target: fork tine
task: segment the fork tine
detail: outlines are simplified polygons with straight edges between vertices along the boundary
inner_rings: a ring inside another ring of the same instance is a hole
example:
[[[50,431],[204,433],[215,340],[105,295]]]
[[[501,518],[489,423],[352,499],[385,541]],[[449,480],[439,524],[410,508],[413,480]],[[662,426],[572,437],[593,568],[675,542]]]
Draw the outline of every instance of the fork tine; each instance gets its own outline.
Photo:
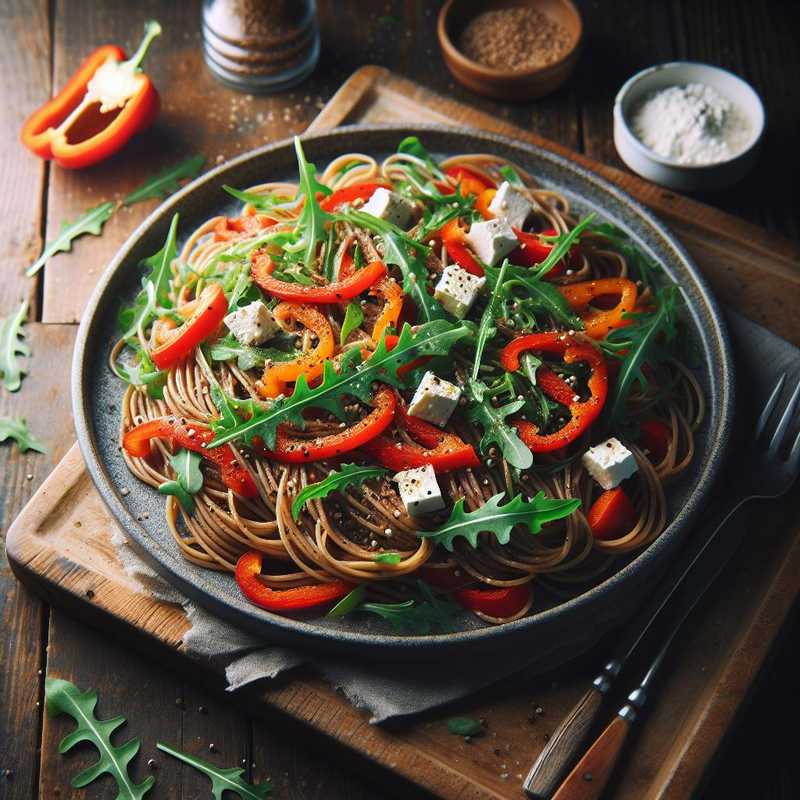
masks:
[[[758,419],[756,428],[755,437],[757,441],[763,436],[768,421],[775,407],[786,380],[787,375],[784,372],[780,377],[771,394],[764,409]]]
[[[769,443],[769,450],[776,450],[780,447],[787,430],[800,401],[800,380],[797,385],[780,419],[773,435]]]

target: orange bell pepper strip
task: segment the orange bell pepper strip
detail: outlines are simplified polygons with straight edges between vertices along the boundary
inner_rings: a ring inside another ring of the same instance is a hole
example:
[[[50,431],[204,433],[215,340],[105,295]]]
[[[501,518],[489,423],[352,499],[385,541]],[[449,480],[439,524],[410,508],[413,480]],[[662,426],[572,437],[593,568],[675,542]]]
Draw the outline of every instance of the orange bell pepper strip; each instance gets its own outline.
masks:
[[[575,394],[567,405],[572,415],[570,420],[556,432],[542,435],[535,424],[524,419],[513,422],[522,441],[533,452],[552,452],[560,449],[574,441],[587,430],[599,415],[606,401],[608,390],[608,379],[605,361],[600,351],[591,344],[579,341],[562,332],[555,331],[544,333],[525,335],[512,340],[500,353],[499,359],[502,366],[509,371],[519,370],[521,353],[531,350],[561,357],[565,363],[586,362],[591,367],[592,373],[587,382],[591,397],[584,401]]]
[[[559,290],[573,309],[579,314],[584,323],[586,334],[595,339],[604,339],[612,330],[630,325],[632,321],[624,318],[624,314],[633,312],[636,307],[638,292],[636,285],[633,281],[620,277],[605,278],[560,286]],[[592,307],[591,302],[597,298],[606,296],[616,296],[620,298],[612,308],[606,309]]]
[[[238,586],[246,598],[256,605],[267,610],[279,613],[306,609],[337,600],[352,591],[355,585],[339,580],[307,586],[296,587],[285,589],[273,589],[265,585],[259,578],[262,569],[263,555],[257,551],[250,551],[243,554],[238,560],[235,572],[235,578]]]
[[[214,229],[213,241],[217,242],[224,241],[230,241],[238,238],[243,234],[251,236],[275,224],[275,220],[263,214],[253,214],[233,218],[223,217],[215,224]]]
[[[394,420],[397,403],[395,392],[384,386],[378,390],[373,398],[374,408],[368,415],[351,426],[326,436],[314,438],[300,438],[292,429],[285,425],[278,425],[275,448],[270,451],[254,438],[254,445],[258,453],[270,459],[284,463],[305,463],[316,461],[335,459],[344,454],[367,444],[381,434]]]
[[[145,23],[145,36],[135,55],[126,62],[124,50],[112,45],[102,46],[89,56],[59,94],[31,115],[24,124],[21,134],[22,143],[35,154],[48,160],[52,159],[65,168],[83,168],[104,160],[124,146],[133,135],[148,126],[157,116],[160,106],[159,95],[150,78],[141,72],[140,65],[153,39],[161,33],[160,25],[152,20]]]
[[[286,393],[288,383],[296,381],[303,374],[309,382],[322,375],[325,360],[333,355],[335,343],[331,327],[325,316],[313,305],[283,302],[274,309],[273,314],[276,321],[280,323],[293,319],[301,323],[316,335],[318,342],[314,349],[304,353],[291,361],[268,364],[265,368],[261,381],[257,383],[257,389],[262,396],[269,398]]]
[[[384,297],[384,306],[380,314],[375,321],[371,337],[376,347],[388,327],[396,327],[403,305],[404,294],[401,288],[393,278],[387,278],[374,286],[369,294]]]
[[[200,453],[203,458],[217,465],[224,484],[238,495],[249,499],[258,495],[258,489],[249,471],[240,464],[231,447],[227,444],[213,448],[206,447],[214,438],[215,434],[210,428],[192,424],[184,424],[174,417],[162,417],[141,424],[126,432],[123,437],[123,448],[130,457],[147,458],[151,452],[151,439],[156,438],[166,438],[173,448],[177,446]]]
[[[254,282],[267,294],[288,301],[319,304],[338,303],[351,299],[368,289],[384,277],[387,273],[386,265],[380,261],[374,261],[363,268],[352,273],[342,280],[324,285],[309,285],[287,282],[276,279],[270,276],[274,269],[274,262],[264,250],[256,250],[251,257],[251,271]]]
[[[210,284],[202,290],[192,315],[182,325],[171,334],[165,336],[163,341],[150,353],[153,363],[160,369],[165,370],[174,366],[187,356],[202,342],[217,331],[228,310],[227,300],[222,286],[218,284]]]
[[[495,214],[488,209],[495,196],[497,190],[493,188],[489,188],[483,190],[479,195],[476,204],[476,208],[483,218],[488,220],[495,218]]]
[[[631,531],[634,527],[638,519],[638,513],[622,488],[617,487],[603,492],[592,505],[587,515],[587,520],[595,538],[599,540],[607,540],[620,538]]]

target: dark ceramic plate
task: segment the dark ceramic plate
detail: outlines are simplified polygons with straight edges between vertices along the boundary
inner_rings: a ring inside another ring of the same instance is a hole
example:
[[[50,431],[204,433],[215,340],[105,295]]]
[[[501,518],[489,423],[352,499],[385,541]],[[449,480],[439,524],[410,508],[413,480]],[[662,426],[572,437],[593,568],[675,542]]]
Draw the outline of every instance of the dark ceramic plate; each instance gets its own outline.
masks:
[[[185,235],[209,217],[221,213],[233,214],[236,206],[222,190],[222,184],[244,187],[269,180],[296,179],[295,156],[290,141],[259,149],[209,172],[167,200],[130,237],[102,277],[88,305],[79,332],[72,375],[72,395],[79,442],[94,483],[118,521],[160,573],[189,596],[225,618],[275,641],[376,657],[439,656],[446,652],[522,645],[552,662],[569,657],[630,614],[658,573],[674,558],[706,497],[728,442],[733,403],[732,361],[725,329],[713,297],[685,250],[650,213],[617,188],[583,168],[545,150],[497,136],[440,127],[393,127],[347,127],[303,140],[308,158],[321,167],[339,154],[355,150],[380,157],[394,151],[402,137],[417,133],[435,155],[489,151],[520,163],[543,183],[567,195],[581,213],[594,210],[598,216],[624,229],[681,285],[702,358],[698,376],[708,399],[709,416],[699,436],[697,457],[690,471],[669,489],[670,525],[653,544],[603,583],[568,601],[549,607],[536,605],[533,616],[500,626],[486,627],[466,613],[458,622],[458,631],[445,635],[418,637],[393,635],[382,620],[359,615],[338,620],[285,618],[258,609],[243,599],[231,576],[200,569],[183,560],[163,520],[163,497],[130,476],[118,451],[118,418],[122,385],[107,369],[107,356],[115,334],[115,316],[122,299],[131,298],[139,288],[141,259],[161,249],[173,212],[180,212],[180,232]]]

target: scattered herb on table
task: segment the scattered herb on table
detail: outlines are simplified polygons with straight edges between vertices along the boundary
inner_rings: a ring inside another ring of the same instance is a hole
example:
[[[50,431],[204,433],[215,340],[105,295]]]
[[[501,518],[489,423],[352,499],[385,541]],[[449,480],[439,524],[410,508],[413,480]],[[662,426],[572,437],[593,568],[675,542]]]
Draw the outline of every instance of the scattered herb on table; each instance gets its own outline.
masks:
[[[15,419],[4,417],[0,417],[0,444],[10,439],[14,441],[19,449],[22,453],[32,450],[43,454],[47,452],[46,446],[32,434],[27,425],[26,420],[21,418]]]
[[[201,170],[205,162],[205,156],[197,154],[169,167],[146,181],[127,195],[122,201],[122,206],[129,206],[148,199],[165,198],[179,189],[182,181],[187,181],[196,177]]]
[[[12,315],[6,318],[0,319],[0,377],[5,388],[12,393],[20,388],[25,371],[19,360],[20,356],[29,357],[31,353],[29,347],[25,341],[25,334],[22,328],[28,313],[28,301],[24,300],[17,311]]]
[[[485,731],[480,721],[469,717],[454,717],[447,720],[446,725],[450,734],[466,737],[472,737],[480,735]]]
[[[383,476],[389,471],[383,467],[365,466],[349,463],[344,463],[338,471],[334,469],[322,480],[305,486],[293,500],[291,509],[293,520],[298,521],[303,506],[310,500],[327,497],[330,493],[335,491],[340,492],[349,486],[360,486],[365,480]]]
[[[201,490],[203,485],[203,477],[200,467],[201,457],[200,453],[185,449],[180,449],[170,457],[170,463],[176,474],[176,479],[162,483],[157,490],[162,494],[175,496],[185,511],[189,513],[194,511],[195,504],[193,496]]]

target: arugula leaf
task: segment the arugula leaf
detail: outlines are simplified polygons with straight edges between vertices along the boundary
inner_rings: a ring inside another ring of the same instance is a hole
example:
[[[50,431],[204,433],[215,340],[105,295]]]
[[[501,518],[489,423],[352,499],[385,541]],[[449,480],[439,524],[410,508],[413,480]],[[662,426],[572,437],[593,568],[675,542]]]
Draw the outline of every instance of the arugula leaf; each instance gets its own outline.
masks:
[[[295,359],[298,351],[288,352],[273,347],[267,348],[241,344],[234,336],[229,335],[212,343],[207,349],[209,357],[215,361],[229,361],[235,358],[240,369],[247,370],[257,367],[263,367],[267,361],[286,361]]]
[[[299,520],[300,513],[305,503],[312,499],[320,499],[326,497],[332,492],[340,492],[348,486],[357,486],[369,479],[384,476],[389,470],[379,467],[362,466],[350,463],[342,463],[340,471],[332,470],[323,480],[309,484],[300,491],[293,501],[291,508],[292,516],[295,521]]]
[[[436,597],[426,583],[418,580],[418,588],[423,598],[419,600],[410,599],[399,603],[364,603],[358,609],[376,614],[387,620],[396,632],[408,632],[413,634],[426,635],[435,630],[446,633],[452,630],[452,614],[459,609],[454,602]]]
[[[362,584],[357,586],[330,609],[326,615],[329,618],[335,618],[344,616],[352,611],[360,605],[365,594],[365,586]]]
[[[524,186],[524,183],[519,175],[511,165],[505,164],[498,169],[500,173],[511,185],[518,186]]]
[[[454,548],[453,541],[459,537],[465,538],[473,548],[477,547],[479,533],[492,532],[500,544],[507,544],[510,540],[511,532],[515,525],[525,525],[533,535],[539,533],[544,524],[567,517],[581,505],[580,499],[570,499],[566,500],[546,498],[541,490],[532,500],[524,500],[520,494],[501,507],[500,502],[505,496],[504,492],[496,494],[478,509],[472,512],[464,512],[464,498],[460,498],[456,503],[446,523],[435,530],[418,532],[417,537],[430,539],[452,553]]]
[[[394,552],[384,552],[375,555],[374,560],[376,563],[397,564],[402,561],[402,557],[400,553]]]
[[[146,351],[140,346],[136,340],[132,339],[127,345],[133,350],[135,361],[124,366],[118,362],[112,364],[112,369],[117,377],[130,384],[139,387],[144,386],[149,396],[156,399],[163,399],[163,391],[168,375],[167,371],[158,370]]]
[[[26,420],[22,418],[14,419],[7,417],[0,417],[0,444],[9,439],[13,439],[22,453],[32,450],[43,454],[47,452],[46,446],[31,433],[27,425]]]
[[[511,427],[504,419],[524,407],[524,400],[515,400],[499,407],[493,406],[486,385],[479,381],[469,381],[467,416],[472,423],[481,427],[484,432],[478,446],[484,455],[493,444],[497,445],[506,461],[512,466],[521,469],[527,469],[533,464],[533,458],[531,451],[520,439],[515,428]]]
[[[300,185],[297,200],[303,199],[302,211],[298,220],[296,230],[302,235],[296,247],[303,252],[303,261],[308,268],[313,264],[317,243],[326,239],[325,223],[332,219],[331,215],[322,210],[315,196],[319,192],[326,196],[331,194],[331,190],[316,179],[316,169],[314,165],[307,162],[299,137],[295,136],[294,143],[298,164]]]
[[[357,209],[350,209],[335,213],[331,218],[337,221],[347,222],[361,228],[366,229],[382,236],[390,234],[405,242],[410,246],[426,253],[430,252],[430,247],[413,238],[405,231],[393,223]]]
[[[172,303],[169,299],[169,286],[171,278],[171,265],[177,254],[176,240],[179,215],[175,214],[172,219],[164,245],[158,252],[143,261],[143,265],[149,268],[149,272],[142,277],[142,290],[137,294],[132,306],[122,309],[118,315],[118,324],[122,332],[122,337],[128,341],[133,340],[139,328],[144,329],[156,316],[157,306],[171,307]]]
[[[545,259],[536,268],[533,273],[533,277],[538,279],[547,274],[562,258],[566,256],[573,244],[577,242],[581,234],[591,223],[595,216],[593,212],[589,214],[571,230],[565,234],[559,235],[553,247]]]
[[[35,275],[47,262],[54,255],[59,252],[67,252],[71,250],[73,240],[81,235],[90,234],[96,236],[100,235],[104,224],[112,216],[114,209],[114,202],[107,201],[90,209],[73,222],[63,222],[57,236],[47,244],[39,257],[26,271],[28,277]]]
[[[221,419],[211,423],[217,435],[209,446],[215,447],[236,439],[250,443],[254,436],[260,436],[269,450],[275,445],[277,427],[278,423],[291,423],[303,429],[305,422],[302,413],[308,406],[328,410],[339,419],[345,419],[343,395],[352,395],[367,404],[372,396],[372,382],[378,381],[399,387],[404,381],[397,373],[398,368],[421,355],[446,355],[455,343],[470,334],[470,325],[462,323],[455,325],[442,319],[418,326],[414,331],[407,323],[401,331],[397,343],[390,352],[387,348],[384,336],[368,359],[362,362],[358,347],[345,352],[338,372],[331,361],[325,361],[321,383],[311,390],[304,376],[298,377],[292,396],[278,399],[265,408],[250,401],[240,401],[212,391],[212,397],[222,413]],[[251,418],[243,420],[234,413],[238,409],[244,410]]]
[[[72,749],[76,743],[90,741],[99,751],[100,758],[96,763],[73,778],[71,784],[75,788],[84,788],[105,772],[114,778],[118,791],[116,800],[141,800],[154,785],[155,778],[150,776],[137,785],[128,773],[128,765],[140,749],[140,738],[132,739],[122,745],[116,746],[111,743],[111,735],[127,720],[121,715],[108,720],[98,720],[95,715],[97,692],[90,690],[83,692],[75,685],[65,680],[48,678],[45,685],[46,706],[49,716],[55,716],[64,713],[72,717],[78,726],[69,734],[63,738],[59,746],[59,751],[62,755]]]
[[[161,742],[156,743],[157,748],[171,756],[187,764],[206,775],[211,781],[211,791],[215,800],[223,800],[224,792],[233,792],[242,800],[264,800],[272,789],[272,782],[267,779],[256,785],[248,783],[244,778],[245,770],[241,768],[222,768],[191,754],[181,752]]]
[[[656,284],[655,275],[661,272],[661,266],[641,250],[623,230],[609,223],[597,223],[588,227],[588,231],[605,238],[614,250],[622,254],[638,274],[637,276],[645,286],[655,289]]]
[[[200,453],[181,448],[170,457],[170,463],[176,474],[176,480],[167,481],[158,486],[158,491],[162,494],[174,495],[186,512],[190,513],[194,511],[195,504],[193,495],[198,493],[203,485],[203,477],[200,467],[201,457]]]
[[[146,181],[125,197],[122,202],[122,206],[129,206],[148,199],[165,198],[179,189],[181,181],[195,178],[201,170],[205,162],[205,156],[197,154],[169,167]]]
[[[347,339],[352,331],[358,328],[363,321],[364,315],[359,302],[350,302],[346,309],[345,316],[340,333],[340,346],[344,346]]]
[[[446,725],[449,733],[460,736],[469,737],[477,736],[483,733],[484,729],[480,721],[473,718],[465,717],[454,717],[447,720]]]
[[[24,299],[16,313],[6,318],[0,319],[0,377],[6,389],[11,392],[16,392],[21,386],[22,378],[26,371],[19,362],[18,356],[30,357],[31,353],[29,347],[25,341],[25,334],[22,329],[27,316],[28,308],[28,301]]]
[[[243,203],[252,205],[257,211],[268,211],[276,206],[288,204],[293,202],[291,198],[273,194],[263,194],[238,190],[227,185],[223,185],[223,190]]]
[[[481,317],[477,332],[472,374],[472,380],[477,381],[484,349],[487,341],[497,333],[495,322],[498,315],[496,307],[500,301],[500,296],[509,264],[508,259],[504,259],[493,291]]]
[[[428,271],[424,259],[419,255],[412,255],[404,240],[393,232],[382,233],[382,240],[384,247],[384,261],[387,265],[394,265],[398,266],[403,276],[403,291],[412,298],[418,310],[419,318],[427,322],[438,319],[445,319],[446,315],[443,308],[433,296],[427,291]]]
[[[413,156],[423,161],[434,176],[440,179],[444,179],[445,175],[437,163],[422,144],[418,137],[414,136],[410,136],[403,139],[399,144],[397,150],[398,152]]]

